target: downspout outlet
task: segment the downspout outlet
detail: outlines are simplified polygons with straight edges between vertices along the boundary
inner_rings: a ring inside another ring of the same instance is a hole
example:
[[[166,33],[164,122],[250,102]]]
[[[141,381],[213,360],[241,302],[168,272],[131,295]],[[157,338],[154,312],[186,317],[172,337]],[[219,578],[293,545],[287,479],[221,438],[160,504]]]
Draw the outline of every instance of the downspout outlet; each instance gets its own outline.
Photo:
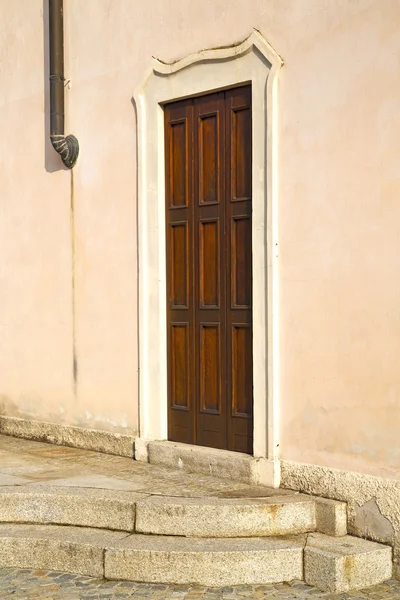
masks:
[[[57,134],[55,133],[50,135],[51,142],[53,147],[60,156],[64,165],[70,169],[76,164],[78,158],[79,152],[79,143],[77,138],[72,134],[65,136],[62,134]]]

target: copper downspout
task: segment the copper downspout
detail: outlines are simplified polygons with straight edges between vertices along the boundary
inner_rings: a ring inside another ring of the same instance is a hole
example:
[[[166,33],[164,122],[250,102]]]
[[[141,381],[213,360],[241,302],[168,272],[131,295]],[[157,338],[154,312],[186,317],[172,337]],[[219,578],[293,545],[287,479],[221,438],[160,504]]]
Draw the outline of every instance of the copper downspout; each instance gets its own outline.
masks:
[[[79,152],[79,144],[77,138],[72,135],[64,136],[64,129],[64,48],[63,25],[63,0],[49,0],[49,44],[50,66],[50,139],[53,147],[61,157],[62,161],[67,168],[71,169],[75,164],[77,160]]]

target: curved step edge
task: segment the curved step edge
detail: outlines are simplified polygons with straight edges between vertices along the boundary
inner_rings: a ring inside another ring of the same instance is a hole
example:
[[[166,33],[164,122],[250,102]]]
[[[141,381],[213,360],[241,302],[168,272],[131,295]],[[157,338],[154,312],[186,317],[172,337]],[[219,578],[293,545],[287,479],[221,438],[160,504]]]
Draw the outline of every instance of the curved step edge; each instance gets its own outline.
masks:
[[[77,527],[18,525],[0,525],[0,567],[55,570],[95,577],[157,583],[196,583],[209,586],[258,583],[262,584],[303,578],[303,552],[306,536],[282,540],[274,538],[230,539],[200,539],[160,536],[146,536]]]
[[[50,488],[32,487],[28,485],[12,489],[0,489],[0,523],[15,523],[52,525],[65,525],[133,532],[135,527],[135,505],[137,500],[146,498],[145,494],[96,489],[80,488]]]
[[[314,500],[305,496],[287,496],[267,498],[248,499],[192,498],[180,498],[153,496],[143,500],[138,500],[136,504],[136,532],[147,534],[223,538],[293,535],[316,531],[316,509]]]
[[[264,538],[232,538],[218,539],[188,538],[140,535],[136,534],[119,542],[117,546],[105,552],[105,578],[112,579],[156,583],[198,584],[208,586],[220,586],[250,584],[264,584],[280,582],[303,578],[303,552],[306,536],[297,536],[290,539]]]
[[[94,577],[104,577],[104,551],[111,546],[116,545],[129,534],[121,532],[115,532],[79,527],[68,527],[48,525],[34,525],[11,524],[7,525],[0,525],[0,567],[54,570]]]

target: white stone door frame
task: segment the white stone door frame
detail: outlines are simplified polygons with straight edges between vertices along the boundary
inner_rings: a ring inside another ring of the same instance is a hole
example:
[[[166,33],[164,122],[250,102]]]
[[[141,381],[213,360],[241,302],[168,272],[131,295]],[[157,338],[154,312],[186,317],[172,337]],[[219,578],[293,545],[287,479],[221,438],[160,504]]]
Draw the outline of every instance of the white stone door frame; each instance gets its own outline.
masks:
[[[170,64],[153,59],[150,69],[134,94],[137,111],[138,139],[138,229],[139,251],[139,390],[140,416],[139,431],[141,440],[167,440],[167,348],[166,283],[165,196],[163,103],[248,83],[252,84],[252,158],[253,209],[252,222],[253,309],[254,437],[254,457],[260,457],[279,464],[279,447],[277,353],[277,278],[276,274],[277,242],[277,164],[276,160],[277,92],[277,76],[283,61],[258,31],[254,32],[241,43],[223,48],[201,51]]]

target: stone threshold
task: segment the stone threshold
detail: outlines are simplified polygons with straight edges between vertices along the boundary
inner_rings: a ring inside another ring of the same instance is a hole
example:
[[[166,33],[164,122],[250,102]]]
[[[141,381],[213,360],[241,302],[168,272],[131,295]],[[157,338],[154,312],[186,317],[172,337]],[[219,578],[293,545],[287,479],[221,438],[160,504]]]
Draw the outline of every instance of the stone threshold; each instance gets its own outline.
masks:
[[[170,468],[222,478],[229,479],[252,485],[262,485],[276,489],[280,487],[280,461],[247,455],[242,453],[168,441],[147,441],[137,437],[135,444],[135,459]]]

